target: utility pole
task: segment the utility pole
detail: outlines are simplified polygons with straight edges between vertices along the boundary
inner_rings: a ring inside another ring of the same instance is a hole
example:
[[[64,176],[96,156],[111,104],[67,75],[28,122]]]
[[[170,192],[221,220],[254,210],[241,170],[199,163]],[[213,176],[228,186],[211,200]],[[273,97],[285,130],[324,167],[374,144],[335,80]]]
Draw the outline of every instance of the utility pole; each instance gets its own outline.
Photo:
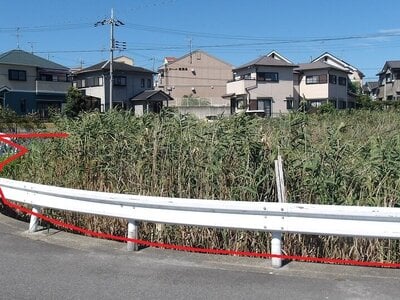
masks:
[[[110,24],[110,60],[109,64],[110,68],[110,81],[109,83],[110,87],[109,106],[109,110],[113,109],[112,108],[113,98],[113,68],[114,50],[117,49],[114,37],[114,27],[117,26],[124,25],[124,23],[114,18],[114,12],[112,8],[111,11],[111,18],[109,19],[103,19],[103,20],[96,23],[95,22],[95,26]]]

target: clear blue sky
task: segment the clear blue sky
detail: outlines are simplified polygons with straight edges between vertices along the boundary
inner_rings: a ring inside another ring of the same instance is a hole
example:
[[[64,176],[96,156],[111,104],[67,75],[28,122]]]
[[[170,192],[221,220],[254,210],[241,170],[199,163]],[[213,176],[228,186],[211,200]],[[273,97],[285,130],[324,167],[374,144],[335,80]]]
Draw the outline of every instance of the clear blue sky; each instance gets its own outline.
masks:
[[[94,23],[110,16],[111,7],[115,12],[115,17],[126,24],[116,28],[115,35],[117,40],[127,42],[127,50],[115,55],[126,55],[134,58],[136,65],[151,69],[162,64],[163,56],[181,56],[189,52],[190,39],[193,49],[202,49],[236,66],[247,62],[275,49],[295,63],[306,62],[327,51],[357,67],[366,74],[367,80],[373,80],[386,60],[400,60],[400,23],[397,16],[400,11],[400,0],[375,1],[369,0],[292,0],[249,0],[245,1],[231,0],[227,1],[215,0],[140,0],[71,0],[67,1],[53,0],[42,0],[30,1],[14,0],[2,3],[2,16],[0,20],[1,52],[17,48],[18,39],[20,48],[29,52],[33,49],[34,53],[69,67],[77,67],[82,61],[85,68],[109,57],[109,26],[93,27]]]

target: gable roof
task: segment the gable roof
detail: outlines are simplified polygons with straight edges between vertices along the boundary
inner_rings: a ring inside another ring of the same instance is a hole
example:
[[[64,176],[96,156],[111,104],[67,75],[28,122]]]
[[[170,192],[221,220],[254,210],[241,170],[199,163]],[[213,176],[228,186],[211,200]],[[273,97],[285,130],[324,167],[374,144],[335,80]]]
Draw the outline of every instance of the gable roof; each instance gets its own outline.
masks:
[[[266,55],[273,58],[275,58],[276,57],[281,60],[286,61],[288,63],[294,63],[276,51],[274,50],[273,50]]]
[[[163,91],[161,90],[146,90],[138,94],[131,98],[129,99],[132,101],[142,101],[146,100],[151,101],[156,101],[175,100],[172,97]]]
[[[327,58],[329,58],[336,62],[337,64],[342,65],[342,67],[352,71],[353,72],[357,72],[360,76],[361,78],[366,76],[358,69],[347,62],[339,58],[328,52],[325,52],[310,62],[315,62],[325,60],[326,62]]]
[[[113,70],[117,71],[138,72],[156,74],[156,73],[150,70],[140,67],[134,66],[121,62],[113,61]],[[111,61],[107,60],[106,60],[78,71],[74,74],[79,74],[98,71],[107,71],[111,68],[109,66]]]
[[[172,57],[167,57],[171,59],[171,61],[168,61],[168,64],[173,64],[182,60],[191,55],[195,55],[196,53],[200,53],[210,57],[232,68],[234,66],[229,63],[206,52],[201,50],[195,50],[193,51],[188,53],[178,58]],[[162,68],[161,66],[160,68]]]
[[[369,81],[364,84],[362,88],[364,92],[369,92],[374,90],[378,88],[379,86],[379,82],[377,81]]]
[[[400,60],[393,60],[391,61],[386,61],[384,66],[381,71],[377,74],[378,76],[386,72],[388,68],[393,69],[400,69]]]
[[[332,69],[348,73],[350,73],[349,71],[343,68],[340,68],[324,62],[318,61],[314,61],[316,62],[308,63],[303,63],[298,65],[300,66],[293,71],[295,71],[299,72],[307,70],[311,70],[328,69]]]
[[[45,69],[54,69],[59,70],[68,71],[68,68],[64,66],[43,58],[27,52],[22,50],[13,50],[0,54],[0,64],[8,64],[13,65],[30,66],[37,67]]]
[[[298,66],[283,60],[273,58],[267,55],[265,55],[258,58],[238,67],[234,69],[234,71],[255,66],[264,66],[285,67],[289,67],[294,68]]]

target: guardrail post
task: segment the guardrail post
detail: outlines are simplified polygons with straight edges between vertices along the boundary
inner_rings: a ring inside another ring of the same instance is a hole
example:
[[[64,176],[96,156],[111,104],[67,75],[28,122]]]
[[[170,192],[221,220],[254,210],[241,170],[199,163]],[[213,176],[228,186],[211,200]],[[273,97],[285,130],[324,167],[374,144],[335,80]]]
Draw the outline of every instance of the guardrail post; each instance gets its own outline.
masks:
[[[128,221],[128,238],[137,239],[138,237],[138,225],[137,221],[131,219],[129,220]],[[130,251],[138,251],[138,244],[130,241],[128,241],[127,244],[127,250]]]
[[[271,254],[276,255],[280,255],[282,254],[281,249],[281,232],[277,232],[276,231],[272,232],[271,250]],[[282,259],[278,257],[272,257],[271,261],[272,267],[276,268],[280,268],[282,265]]]
[[[278,154],[278,158],[275,162],[275,172],[276,182],[278,201],[280,203],[286,203],[286,191],[284,182],[282,157]],[[271,254],[276,255],[282,255],[281,246],[282,233],[276,231],[272,233],[271,250]],[[274,268],[280,268],[282,265],[282,258],[276,257],[271,258],[271,263]],[[281,218],[284,219],[284,217]]]
[[[38,224],[39,222],[39,218],[37,216],[33,215],[31,215],[30,220],[29,228],[29,232],[32,233],[37,231]],[[36,213],[40,213],[40,209],[42,209],[38,206],[33,206],[32,208],[32,212]]]

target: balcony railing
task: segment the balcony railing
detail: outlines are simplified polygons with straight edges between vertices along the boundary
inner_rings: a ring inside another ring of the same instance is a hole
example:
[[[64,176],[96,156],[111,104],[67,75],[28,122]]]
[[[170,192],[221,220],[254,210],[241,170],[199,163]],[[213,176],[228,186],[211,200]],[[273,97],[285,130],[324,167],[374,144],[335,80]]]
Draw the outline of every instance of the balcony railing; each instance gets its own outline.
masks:
[[[36,80],[36,93],[67,93],[67,92],[70,86],[71,88],[72,83],[71,82],[53,81],[46,81]]]
[[[246,88],[248,88],[256,85],[256,80],[254,79],[240,79],[242,80],[238,80],[232,81],[227,83],[227,94],[234,93],[238,95],[239,94],[246,94]]]

